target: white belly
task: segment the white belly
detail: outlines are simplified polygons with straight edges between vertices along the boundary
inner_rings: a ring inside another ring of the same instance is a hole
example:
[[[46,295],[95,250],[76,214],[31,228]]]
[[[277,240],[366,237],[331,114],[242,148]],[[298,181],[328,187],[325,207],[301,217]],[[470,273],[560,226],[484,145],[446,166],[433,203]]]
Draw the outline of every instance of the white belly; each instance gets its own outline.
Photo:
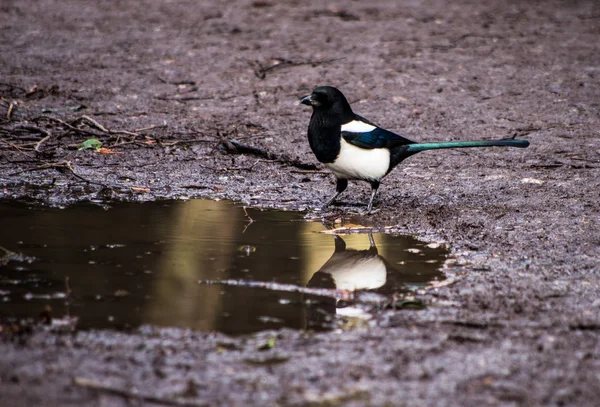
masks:
[[[388,169],[390,161],[390,152],[386,149],[363,149],[346,142],[342,137],[341,142],[341,149],[339,154],[334,163],[329,163],[325,165],[335,174],[337,178],[346,179],[380,180],[386,173]]]
[[[376,289],[385,285],[387,277],[387,271],[384,262],[378,257],[357,260],[353,258],[347,259],[337,259],[335,253],[332,258],[320,271],[331,275],[335,282],[336,289],[350,291]]]

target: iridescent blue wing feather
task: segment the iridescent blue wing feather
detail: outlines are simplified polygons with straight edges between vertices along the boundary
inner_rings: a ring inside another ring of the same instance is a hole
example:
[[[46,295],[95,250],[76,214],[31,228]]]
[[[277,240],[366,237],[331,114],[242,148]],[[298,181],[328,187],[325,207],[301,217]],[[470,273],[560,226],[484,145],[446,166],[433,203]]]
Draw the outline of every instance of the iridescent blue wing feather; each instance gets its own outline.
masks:
[[[367,149],[384,148],[392,148],[403,145],[413,144],[414,142],[397,134],[381,128],[356,114],[356,119],[346,124],[342,125],[342,136],[345,141],[358,147]]]

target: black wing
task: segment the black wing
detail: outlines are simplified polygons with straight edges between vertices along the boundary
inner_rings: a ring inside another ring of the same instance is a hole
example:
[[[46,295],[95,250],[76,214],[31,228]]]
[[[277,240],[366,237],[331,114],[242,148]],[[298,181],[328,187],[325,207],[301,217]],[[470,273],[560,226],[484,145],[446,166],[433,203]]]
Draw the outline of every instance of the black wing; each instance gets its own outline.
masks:
[[[384,148],[392,148],[403,145],[414,144],[415,142],[408,139],[397,134],[379,127],[360,116],[356,115],[355,122],[364,123],[376,127],[370,131],[360,132],[342,131],[342,137],[349,143],[359,147],[367,149]]]

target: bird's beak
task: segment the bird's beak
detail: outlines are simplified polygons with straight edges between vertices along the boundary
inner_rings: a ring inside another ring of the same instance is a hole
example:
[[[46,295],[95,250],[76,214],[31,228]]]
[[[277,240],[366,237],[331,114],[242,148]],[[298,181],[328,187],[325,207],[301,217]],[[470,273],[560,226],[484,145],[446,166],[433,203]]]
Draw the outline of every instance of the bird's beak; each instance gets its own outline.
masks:
[[[308,106],[312,105],[312,95],[308,95],[304,97],[300,100],[300,102],[301,104],[310,105]]]

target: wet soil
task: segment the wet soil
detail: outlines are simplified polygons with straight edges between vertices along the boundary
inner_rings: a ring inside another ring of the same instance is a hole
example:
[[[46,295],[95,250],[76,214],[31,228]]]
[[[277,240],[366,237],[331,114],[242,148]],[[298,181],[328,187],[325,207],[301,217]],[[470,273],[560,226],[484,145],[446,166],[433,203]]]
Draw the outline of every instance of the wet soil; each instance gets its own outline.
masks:
[[[374,5],[343,0],[328,5],[315,1],[239,1],[209,4],[189,1],[100,2],[43,0],[25,3],[10,0],[0,5],[0,197],[60,206],[87,200],[103,205],[115,200],[139,201],[189,197],[230,198],[248,205],[303,211],[308,217],[336,219],[361,210],[368,195],[368,185],[352,184],[339,205],[325,212],[316,210],[334,188],[333,180],[316,165],[304,136],[310,114],[297,100],[317,85],[332,84],[347,94],[356,112],[385,127],[419,141],[495,138],[517,135],[532,142],[527,150],[499,149],[429,152],[412,157],[383,181],[375,215],[360,217],[363,223],[451,243],[454,258],[445,271],[459,282],[422,295],[428,307],[421,311],[384,309],[374,314],[377,326],[343,332],[317,333],[281,330],[241,338],[177,329],[146,328],[131,334],[107,332],[63,333],[35,326],[30,332],[3,324],[0,365],[0,405],[127,405],[132,402],[181,405],[596,405],[600,395],[600,201],[600,7],[596,1],[504,2],[381,1]],[[111,154],[76,149],[80,142],[96,137]]]

